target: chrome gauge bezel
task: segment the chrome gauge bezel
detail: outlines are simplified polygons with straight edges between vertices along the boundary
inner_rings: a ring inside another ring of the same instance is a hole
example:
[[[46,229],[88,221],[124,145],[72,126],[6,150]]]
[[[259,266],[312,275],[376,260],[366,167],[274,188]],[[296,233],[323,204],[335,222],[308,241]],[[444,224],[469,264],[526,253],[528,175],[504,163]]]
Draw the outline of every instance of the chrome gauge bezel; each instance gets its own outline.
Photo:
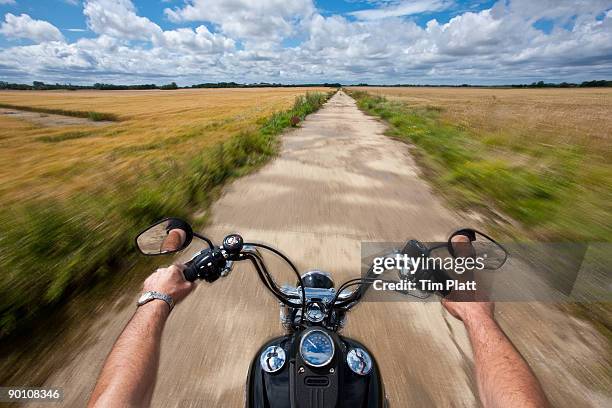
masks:
[[[347,354],[346,358],[346,362],[349,367],[351,371],[358,375],[365,376],[369,374],[372,371],[373,365],[372,357],[370,356],[368,352],[361,348],[357,347],[358,348],[352,348]],[[365,366],[363,370],[358,370],[351,364],[351,360],[354,358],[358,359],[357,356],[358,353],[361,353],[364,358],[365,362]]]
[[[319,305],[315,303],[312,303],[307,306],[306,313],[306,319],[311,322],[314,323],[318,323],[322,322],[325,318],[326,316],[324,308],[323,308]],[[320,315],[319,317],[314,317],[310,314],[316,308]]]
[[[299,348],[299,352],[302,359],[306,364],[312,367],[319,368],[323,367],[327,365],[332,361],[335,354],[335,344],[332,338],[329,334],[324,331],[319,329],[314,329],[316,330],[311,330],[305,333],[302,337],[300,341]],[[308,361],[302,352],[303,348],[303,344],[310,335],[315,333],[321,333],[330,342],[331,346],[331,354],[327,360],[320,364],[314,364]]]
[[[283,348],[276,346],[269,346],[261,353],[260,358],[260,365],[263,370],[268,373],[275,373],[282,369],[285,365],[286,359],[286,354]],[[265,362],[265,358],[271,353],[277,353],[276,359],[280,360],[280,364],[275,368],[270,368]]]

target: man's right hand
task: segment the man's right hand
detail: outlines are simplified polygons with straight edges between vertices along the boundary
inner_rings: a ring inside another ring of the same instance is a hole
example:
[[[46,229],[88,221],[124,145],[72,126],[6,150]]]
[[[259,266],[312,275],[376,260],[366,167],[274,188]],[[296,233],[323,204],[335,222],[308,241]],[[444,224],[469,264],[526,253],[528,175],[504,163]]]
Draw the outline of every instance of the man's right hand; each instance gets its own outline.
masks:
[[[486,319],[493,319],[494,307],[494,303],[490,302],[471,302],[467,300],[476,298],[475,293],[460,291],[453,291],[451,294],[442,300],[442,305],[451,315],[465,323]],[[460,256],[468,257],[472,256],[473,250],[472,244],[467,236],[463,235],[456,235],[451,240],[453,246],[456,253]]]

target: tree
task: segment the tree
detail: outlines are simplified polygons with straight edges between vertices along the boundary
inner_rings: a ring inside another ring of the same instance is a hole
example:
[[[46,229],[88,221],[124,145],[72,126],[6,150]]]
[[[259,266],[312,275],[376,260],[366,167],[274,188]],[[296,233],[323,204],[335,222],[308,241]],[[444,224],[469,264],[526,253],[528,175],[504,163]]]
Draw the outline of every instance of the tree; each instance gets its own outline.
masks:
[[[176,83],[174,82],[171,83],[166,85],[161,86],[160,90],[161,89],[166,90],[171,90],[178,89],[178,87]]]

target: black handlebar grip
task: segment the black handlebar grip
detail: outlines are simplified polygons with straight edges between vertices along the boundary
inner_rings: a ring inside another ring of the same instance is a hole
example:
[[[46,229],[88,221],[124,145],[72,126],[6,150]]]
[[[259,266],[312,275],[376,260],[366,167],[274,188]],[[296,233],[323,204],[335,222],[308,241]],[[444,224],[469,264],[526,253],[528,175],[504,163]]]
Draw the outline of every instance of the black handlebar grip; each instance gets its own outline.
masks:
[[[192,282],[196,281],[198,278],[198,272],[196,268],[194,263],[189,263],[186,267],[183,272],[184,276],[187,281]]]

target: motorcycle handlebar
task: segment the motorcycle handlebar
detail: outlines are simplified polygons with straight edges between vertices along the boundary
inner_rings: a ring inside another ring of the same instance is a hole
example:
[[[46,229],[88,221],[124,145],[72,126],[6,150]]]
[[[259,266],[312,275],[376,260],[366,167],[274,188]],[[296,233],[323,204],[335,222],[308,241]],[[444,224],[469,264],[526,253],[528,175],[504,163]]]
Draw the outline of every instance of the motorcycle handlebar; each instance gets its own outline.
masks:
[[[196,269],[193,264],[186,264],[186,266],[183,272],[185,280],[189,282],[193,282],[197,280],[198,278],[198,274]]]
[[[202,279],[210,283],[216,281],[221,275],[227,264],[227,260],[223,254],[221,248],[212,248],[204,249],[193,257],[190,261],[186,263],[186,267],[184,271],[184,276],[186,280],[192,282],[198,279]]]
[[[292,307],[305,307],[305,293],[302,288],[301,277],[296,267],[284,254],[273,248],[263,244],[244,243],[240,235],[234,234],[225,238],[221,247],[212,246],[199,252],[189,261],[185,264],[184,275],[186,280],[192,282],[198,279],[202,279],[210,283],[214,282],[221,276],[225,276],[230,269],[231,261],[251,260],[257,270],[265,286],[283,303]],[[279,288],[269,276],[264,260],[256,250],[256,247],[267,249],[273,252],[285,260],[294,271],[300,283],[296,291],[302,292],[297,296],[290,296]],[[373,277],[369,272],[366,277],[351,280],[344,283],[338,290],[334,299],[332,308],[337,307],[347,309],[351,308],[360,301],[372,282]],[[347,287],[345,286],[359,286],[356,290],[349,294],[341,295]],[[439,291],[444,298],[450,291]],[[444,280],[447,276],[436,276],[436,278]]]

